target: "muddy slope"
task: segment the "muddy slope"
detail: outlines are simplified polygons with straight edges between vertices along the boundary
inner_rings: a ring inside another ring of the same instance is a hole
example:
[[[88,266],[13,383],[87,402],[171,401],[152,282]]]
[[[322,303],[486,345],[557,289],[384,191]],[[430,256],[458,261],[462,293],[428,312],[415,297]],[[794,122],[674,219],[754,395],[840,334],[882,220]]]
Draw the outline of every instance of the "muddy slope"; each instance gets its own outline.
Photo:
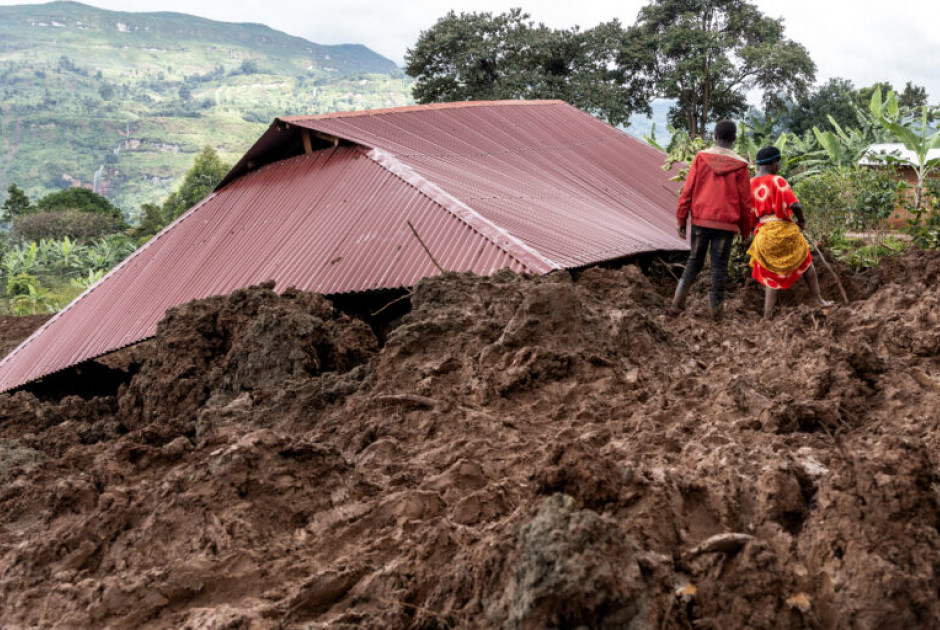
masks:
[[[703,277],[686,315],[667,315],[665,288],[631,267],[533,279],[505,272],[487,279],[453,273],[424,282],[415,291],[412,311],[391,329],[382,348],[367,325],[336,312],[319,296],[260,287],[186,305],[168,313],[155,340],[138,350],[139,371],[113,395],[42,400],[24,391],[0,399],[0,627],[285,628],[930,628],[940,626],[940,510],[940,308],[940,256],[914,253],[866,274],[843,278],[855,302],[821,311],[800,305],[800,290],[789,296],[779,317],[768,325],[757,322],[760,295],[753,286],[735,291],[718,326],[702,317],[707,281]]]

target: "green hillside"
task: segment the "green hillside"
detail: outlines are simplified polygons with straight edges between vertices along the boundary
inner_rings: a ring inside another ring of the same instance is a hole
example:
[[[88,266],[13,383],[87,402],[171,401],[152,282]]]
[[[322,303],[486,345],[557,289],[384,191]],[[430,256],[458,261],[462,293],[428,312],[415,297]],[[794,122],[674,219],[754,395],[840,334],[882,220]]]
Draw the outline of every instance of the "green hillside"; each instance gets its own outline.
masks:
[[[132,13],[108,11],[73,2],[54,2],[45,5],[0,6],[0,197],[12,181],[34,198],[70,185],[92,186],[135,218],[142,202],[159,202],[176,186],[201,147],[212,144],[228,162],[235,162],[276,116],[394,106],[410,103],[409,82],[393,63],[361,45],[323,46],[255,24],[228,24],[176,13]]]

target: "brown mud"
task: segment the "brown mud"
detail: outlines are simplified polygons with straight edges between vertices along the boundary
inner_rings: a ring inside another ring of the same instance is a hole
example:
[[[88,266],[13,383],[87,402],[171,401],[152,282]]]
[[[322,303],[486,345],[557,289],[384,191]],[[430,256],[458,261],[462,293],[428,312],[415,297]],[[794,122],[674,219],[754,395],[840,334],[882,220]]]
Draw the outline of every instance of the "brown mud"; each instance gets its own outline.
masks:
[[[752,285],[731,292],[720,324],[705,318],[707,278],[701,277],[684,315],[667,314],[669,283],[654,281],[632,266],[528,279],[505,271],[487,279],[450,273],[417,286],[410,311],[377,340],[370,327],[335,310],[320,296],[257,287],[170,310],[155,339],[101,361],[126,382],[53,397],[25,390],[0,397],[0,628],[625,628],[640,630],[707,628],[932,628],[940,626],[940,255],[913,252],[865,273],[840,272],[853,303],[811,309],[804,287],[789,292],[775,321],[760,323],[761,293]],[[827,297],[839,297],[827,270],[819,269]]]
[[[49,319],[50,315],[41,315],[13,316],[0,316],[0,358],[4,357],[10,352],[35,330]]]

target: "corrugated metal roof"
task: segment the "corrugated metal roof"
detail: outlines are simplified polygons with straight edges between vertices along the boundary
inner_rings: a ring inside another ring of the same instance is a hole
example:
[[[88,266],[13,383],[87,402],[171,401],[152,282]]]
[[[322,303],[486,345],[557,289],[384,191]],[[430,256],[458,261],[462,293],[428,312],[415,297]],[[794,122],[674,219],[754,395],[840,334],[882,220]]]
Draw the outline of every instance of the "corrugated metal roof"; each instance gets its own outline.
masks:
[[[501,102],[454,103],[282,119],[282,123],[384,150],[490,221],[502,227],[559,267],[575,267],[647,251],[683,249],[685,245],[675,237],[674,216],[677,187],[661,169],[663,154],[603,122],[560,101],[505,101]]]
[[[408,286],[439,271],[407,224],[411,223],[437,262],[446,269],[488,274],[506,266],[520,272],[544,273],[559,267],[576,267],[646,251],[683,249],[687,246],[674,235],[675,186],[661,169],[662,154],[561,101],[444,104],[277,120],[210,196],[181,217],[65,309],[0,362],[0,392],[152,336],[167,307],[274,279],[279,291],[291,286],[328,295]]]

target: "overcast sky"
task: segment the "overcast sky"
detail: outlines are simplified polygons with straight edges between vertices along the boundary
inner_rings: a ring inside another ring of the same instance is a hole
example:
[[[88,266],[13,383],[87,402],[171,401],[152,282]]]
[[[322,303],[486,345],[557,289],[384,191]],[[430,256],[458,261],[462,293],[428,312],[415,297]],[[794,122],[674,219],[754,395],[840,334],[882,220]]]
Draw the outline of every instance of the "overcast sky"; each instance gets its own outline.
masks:
[[[406,49],[414,44],[421,31],[430,28],[449,8],[459,12],[503,12],[519,6],[535,20],[557,29],[578,25],[586,29],[615,18],[629,26],[646,0],[592,0],[572,3],[561,0],[331,0],[273,0],[266,2],[248,0],[95,0],[85,3],[120,11],[173,11],[194,14],[221,21],[261,23],[320,44],[361,43],[401,65]],[[927,88],[931,103],[940,102],[940,2],[933,0],[794,0],[784,1],[754,0],[765,15],[784,18],[787,36],[806,46],[818,67],[817,78],[820,83],[833,76],[851,79],[859,88],[885,79],[901,90],[908,79]],[[0,0],[1,5],[34,4],[20,0]]]

